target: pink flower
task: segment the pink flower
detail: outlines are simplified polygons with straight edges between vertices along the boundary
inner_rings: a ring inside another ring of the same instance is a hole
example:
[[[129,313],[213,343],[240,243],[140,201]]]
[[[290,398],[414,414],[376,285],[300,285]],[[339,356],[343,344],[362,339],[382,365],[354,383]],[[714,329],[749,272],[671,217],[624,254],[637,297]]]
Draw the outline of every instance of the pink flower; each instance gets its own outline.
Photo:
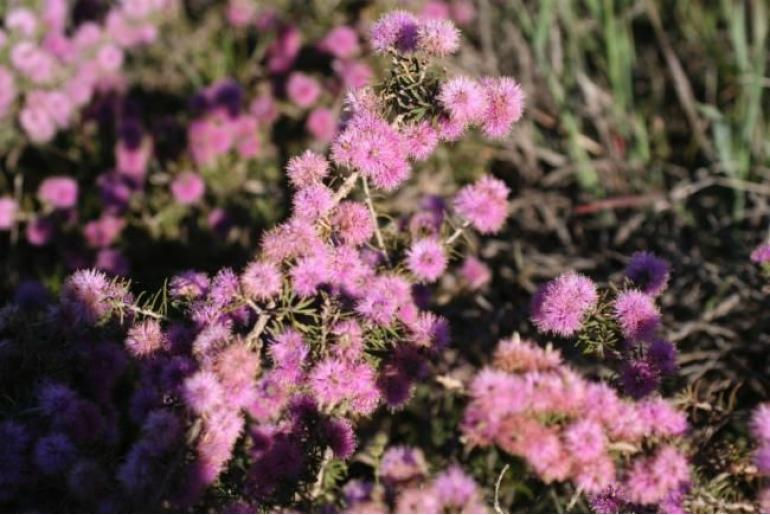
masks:
[[[301,72],[293,72],[289,77],[286,88],[287,95],[290,101],[301,108],[308,108],[314,105],[318,99],[321,93],[321,88],[317,81],[313,78]]]
[[[763,243],[753,250],[750,257],[751,261],[760,264],[764,264],[770,262],[770,243]]]
[[[451,118],[455,123],[464,124],[475,123],[482,120],[487,110],[487,100],[485,92],[481,85],[477,82],[469,78],[463,76],[459,76],[450,79],[442,84],[439,95],[439,100],[449,113]]]
[[[357,60],[347,60],[341,61],[337,60],[332,63],[332,67],[335,72],[342,80],[344,87],[350,90],[354,90],[362,88],[369,84],[373,77],[374,73],[369,65],[365,62]]]
[[[383,53],[392,48],[402,52],[409,52],[415,50],[417,41],[418,21],[414,15],[405,11],[395,10],[384,15],[371,27],[371,43],[374,50]]]
[[[468,0],[452,0],[450,7],[451,18],[458,24],[462,26],[470,24],[476,18],[476,9],[472,1]]]
[[[447,264],[447,258],[441,243],[434,239],[423,239],[414,243],[407,254],[407,265],[409,269],[418,279],[429,282],[434,282],[442,275],[446,268]]]
[[[37,195],[40,201],[55,208],[66,209],[75,206],[78,198],[78,186],[76,181],[70,177],[62,176],[54,176],[46,179],[41,183],[38,189]]]
[[[471,290],[477,290],[488,284],[491,278],[491,273],[487,265],[474,256],[469,256],[463,263],[460,269],[460,275]]]
[[[487,107],[483,121],[482,128],[487,136],[493,138],[502,138],[510,131],[512,124],[516,122],[521,118],[524,109],[525,97],[520,85],[511,78],[505,77],[485,78],[482,83],[485,91]]]
[[[652,297],[637,290],[627,290],[619,294],[613,303],[614,314],[619,324],[624,337],[633,342],[647,339],[653,336],[660,323],[660,314]]]
[[[100,248],[107,247],[113,243],[125,226],[125,219],[110,215],[102,215],[99,219],[88,222],[83,229],[83,234],[90,247]]]
[[[198,415],[203,415],[212,413],[224,402],[224,391],[215,374],[208,371],[200,371],[185,379],[182,390],[182,397],[189,408]]]
[[[38,27],[38,20],[36,17],[34,12],[29,9],[18,7],[9,10],[6,14],[5,19],[5,26],[9,31],[16,32],[21,35],[29,38],[33,37]]]
[[[589,463],[600,457],[605,451],[605,435],[603,429],[597,422],[590,420],[581,420],[573,423],[565,429],[564,436],[566,446],[572,457],[578,461],[584,463]]]
[[[417,45],[418,49],[430,55],[442,57],[447,56],[455,52],[459,49],[459,32],[451,20],[443,20],[435,19],[431,20],[423,21],[420,25],[417,32]]]
[[[235,147],[238,152],[238,155],[245,159],[250,159],[258,156],[261,148],[259,138],[258,123],[256,117],[246,116],[240,116],[235,124]]]
[[[229,0],[226,10],[226,14],[228,21],[232,26],[240,28],[245,27],[254,21],[257,13],[257,5],[251,0]]]
[[[316,294],[320,286],[328,281],[330,274],[330,264],[327,256],[323,254],[319,253],[318,254],[301,258],[295,264],[290,273],[294,292],[301,297],[308,297]]]
[[[25,230],[25,236],[29,244],[35,246],[44,246],[51,242],[54,236],[56,228],[51,220],[47,218],[41,218],[34,218],[27,223]]]
[[[302,155],[293,157],[289,162],[287,166],[287,172],[291,183],[298,188],[303,188],[320,182],[329,172],[329,163],[324,157],[310,150],[306,150]]]
[[[155,320],[148,320],[138,323],[129,329],[125,343],[128,350],[133,356],[141,358],[149,356],[160,350],[164,344],[164,337],[159,323]]]
[[[352,57],[359,52],[358,36],[355,30],[348,26],[342,25],[334,28],[320,41],[318,45],[320,49],[338,58],[345,59]]]
[[[534,323],[541,332],[550,332],[565,337],[571,336],[581,329],[584,318],[589,311],[594,308],[598,300],[598,295],[595,285],[589,278],[574,272],[567,272],[548,283],[534,296],[532,307],[532,319]]]
[[[252,114],[260,124],[267,125],[271,124],[278,117],[279,113],[272,95],[268,94],[262,94],[254,98],[250,105],[249,109]]]
[[[335,209],[331,217],[331,223],[336,235],[346,244],[355,246],[363,244],[373,236],[374,232],[374,223],[367,207],[361,203],[353,201],[342,201]]]
[[[21,112],[20,117],[20,122],[22,127],[32,142],[37,143],[46,143],[50,141],[55,134],[56,129],[54,121],[42,106],[34,106],[26,105]]]
[[[411,168],[407,162],[406,147],[403,136],[399,133],[384,120],[373,114],[365,113],[354,117],[332,146],[332,158],[338,165],[352,167],[360,170],[363,175],[372,180],[377,187],[390,191],[394,189],[407,179]]]
[[[294,216],[300,219],[314,220],[327,214],[332,208],[334,204],[333,193],[327,186],[319,183],[310,185],[299,190],[295,193],[292,202]]]
[[[101,70],[106,73],[115,73],[122,67],[124,58],[123,51],[118,46],[111,44],[107,44],[100,48],[96,57],[97,62]]]
[[[438,144],[438,134],[428,121],[424,121],[404,127],[404,140],[407,146],[407,152],[410,158],[420,161],[424,160],[431,156]]]
[[[315,139],[323,143],[327,143],[332,140],[336,133],[337,127],[336,119],[332,111],[326,108],[320,107],[313,110],[308,117],[306,123],[306,129]]]
[[[11,197],[5,196],[0,198],[0,231],[5,231],[10,230],[15,222],[18,208],[18,203]]]
[[[280,293],[282,285],[282,277],[277,266],[271,263],[256,261],[252,261],[246,268],[241,276],[241,284],[244,294],[251,298],[263,301],[269,300]]]
[[[173,181],[170,186],[172,194],[176,202],[183,205],[191,205],[197,203],[202,199],[205,192],[205,183],[202,177],[194,172],[186,171],[178,175]]]
[[[453,201],[454,207],[458,214],[472,224],[474,228],[483,234],[489,234],[497,232],[502,228],[508,213],[507,197],[509,193],[507,186],[500,180],[490,176],[485,176],[475,183],[464,187],[457,193]]]

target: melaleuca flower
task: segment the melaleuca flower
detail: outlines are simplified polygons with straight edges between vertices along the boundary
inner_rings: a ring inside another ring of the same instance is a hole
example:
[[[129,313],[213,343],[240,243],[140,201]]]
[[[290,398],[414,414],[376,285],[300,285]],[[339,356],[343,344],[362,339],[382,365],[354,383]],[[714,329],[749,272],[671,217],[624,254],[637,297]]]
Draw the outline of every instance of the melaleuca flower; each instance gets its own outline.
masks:
[[[540,289],[533,299],[532,306],[532,320],[541,332],[550,332],[565,337],[574,335],[582,326],[584,320],[589,311],[594,308],[598,300],[598,296],[595,285],[589,278],[574,272],[569,272],[548,283]]]
[[[644,397],[655,391],[658,387],[660,383],[660,373],[654,366],[647,361],[642,359],[630,360],[623,365],[620,374],[620,384],[624,393],[636,399]]]
[[[291,158],[287,166],[287,171],[289,179],[296,188],[303,188],[320,182],[329,172],[329,163],[324,157],[312,151],[308,150],[302,154]]]
[[[221,406],[224,400],[224,391],[216,375],[211,372],[205,371],[200,371],[186,379],[183,386],[182,393],[183,398],[186,404],[191,410],[197,414],[202,415],[214,413],[217,408]]]
[[[358,34],[354,29],[348,26],[342,25],[334,28],[322,38],[318,45],[320,49],[338,58],[345,59],[352,57],[359,52]]]
[[[427,476],[428,468],[423,452],[419,449],[415,448],[400,446],[396,446],[388,449],[383,455],[380,464],[380,476],[384,484],[392,487],[400,483],[404,483]]]
[[[636,252],[631,258],[626,268],[625,273],[626,277],[631,281],[633,285],[644,293],[653,296],[657,296],[666,288],[669,276],[669,267],[667,263],[650,252]]]
[[[459,271],[460,276],[471,290],[477,290],[482,288],[490,282],[491,278],[491,273],[487,265],[477,258],[469,255],[464,261]]]
[[[333,192],[326,186],[320,183],[307,186],[297,191],[292,200],[294,216],[298,219],[315,220],[327,214],[334,207]]]
[[[40,201],[55,208],[62,209],[71,208],[76,204],[78,196],[78,186],[76,181],[69,177],[58,176],[56,177],[49,177],[42,182],[38,189],[38,197]]]
[[[424,20],[420,24],[417,30],[417,48],[421,51],[427,54],[442,57],[447,56],[455,52],[459,49],[460,40],[460,35],[458,30],[452,22],[448,20]]]
[[[293,72],[289,77],[286,88],[288,98],[297,106],[305,109],[314,105],[321,93],[321,88],[317,81],[311,77],[301,72]]]
[[[634,342],[652,337],[659,326],[660,320],[660,314],[651,297],[637,290],[629,290],[620,293],[614,301],[614,314],[617,319],[624,337]]]
[[[438,98],[450,115],[451,119],[458,124],[468,124],[480,122],[482,120],[487,109],[487,99],[483,88],[477,81],[463,76],[459,76],[443,82]]]
[[[175,201],[183,205],[189,205],[197,203],[202,199],[205,192],[205,182],[201,176],[192,172],[183,172],[174,179],[170,187],[172,195]]]
[[[204,273],[193,271],[185,271],[173,277],[170,282],[169,289],[170,293],[173,297],[193,299],[203,296],[208,290],[210,282],[208,276]]]
[[[0,231],[8,231],[13,225],[15,223],[18,209],[18,204],[12,197],[0,197]]]
[[[384,52],[390,49],[394,49],[400,52],[409,52],[415,50],[417,43],[419,22],[415,16],[405,11],[391,11],[380,18],[371,28],[371,42],[372,46],[376,51]]]
[[[60,297],[63,311],[76,323],[81,323],[87,325],[95,324],[109,314],[119,304],[126,302],[129,298],[126,289],[120,284],[109,281],[103,273],[91,270],[82,270],[69,277],[62,288]]]
[[[346,419],[339,418],[326,421],[324,425],[324,430],[329,446],[336,457],[340,459],[346,459],[352,456],[356,448],[356,438],[351,422]]]
[[[509,190],[503,182],[490,176],[485,176],[475,183],[464,187],[456,194],[453,203],[454,208],[459,215],[472,224],[474,228],[484,235],[498,232],[502,227],[508,215],[508,209],[507,198],[509,194]]]
[[[52,433],[42,437],[36,442],[33,453],[34,464],[45,474],[52,475],[64,472],[72,465],[77,456],[77,452],[72,442],[69,437],[62,433]]]
[[[482,122],[482,130],[489,138],[500,138],[506,136],[510,130],[511,126],[521,118],[524,108],[525,97],[520,85],[513,79],[506,77],[498,77],[494,78],[486,78],[482,82],[486,98],[486,109]]]
[[[447,266],[448,261],[441,243],[433,239],[424,239],[415,242],[409,250],[407,257],[407,265],[410,271],[420,280],[430,282],[436,281],[444,272]]]
[[[665,499],[668,494],[673,490],[688,482],[690,478],[690,472],[688,463],[685,457],[673,447],[664,446],[653,457],[646,459],[639,459],[633,465],[624,484],[624,490],[632,502],[648,505],[657,503]]]
[[[157,352],[164,346],[165,338],[159,323],[155,320],[145,320],[134,325],[128,332],[125,344],[127,349],[132,355],[140,358],[149,356]]]
[[[253,261],[246,268],[240,277],[241,287],[245,295],[250,298],[262,301],[269,300],[280,293],[282,286],[282,277],[279,268],[273,263],[257,261]]]
[[[752,262],[759,264],[764,264],[770,262],[770,244],[763,243],[753,250],[750,257]]]
[[[351,201],[342,201],[333,211],[331,217],[331,223],[335,236],[339,238],[342,243],[355,246],[360,245],[370,240],[374,233],[374,222],[366,206],[362,203]]]
[[[435,150],[438,143],[438,134],[429,122],[423,121],[418,123],[406,126],[403,130],[404,140],[407,146],[406,151],[409,157],[419,161],[424,160],[431,156]]]

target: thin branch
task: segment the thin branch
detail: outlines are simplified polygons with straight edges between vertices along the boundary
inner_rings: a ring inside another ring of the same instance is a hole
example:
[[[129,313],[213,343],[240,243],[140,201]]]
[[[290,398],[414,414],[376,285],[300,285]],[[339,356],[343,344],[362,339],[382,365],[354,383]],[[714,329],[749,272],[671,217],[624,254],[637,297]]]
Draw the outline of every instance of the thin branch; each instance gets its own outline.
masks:
[[[357,180],[359,176],[359,172],[352,172],[346,179],[339,189],[335,193],[333,200],[335,205],[342,201],[351,191],[354,187]]]
[[[380,230],[377,215],[373,203],[367,180],[365,177],[361,176],[365,196],[365,200],[368,207],[374,223],[376,240],[384,256],[387,263],[390,264],[389,257],[385,246],[384,239]]]
[[[501,471],[498,477],[495,485],[494,506],[496,513],[502,514],[507,513],[502,510],[500,505],[499,498],[499,493],[502,480],[509,468],[509,464],[506,464]]]
[[[451,236],[445,241],[445,245],[450,245],[460,237],[464,232],[471,224],[467,219],[461,226],[457,228]]]

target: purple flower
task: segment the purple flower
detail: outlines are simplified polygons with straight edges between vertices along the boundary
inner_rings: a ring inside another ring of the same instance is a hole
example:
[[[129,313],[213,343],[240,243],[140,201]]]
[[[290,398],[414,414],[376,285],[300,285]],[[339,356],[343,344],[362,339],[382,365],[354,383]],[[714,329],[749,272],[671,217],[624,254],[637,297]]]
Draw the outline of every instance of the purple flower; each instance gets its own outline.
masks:
[[[770,243],[763,243],[754,249],[751,254],[750,259],[754,262],[758,264],[764,264],[770,262]]]
[[[417,36],[419,23],[415,16],[405,11],[395,10],[384,15],[371,27],[371,43],[373,48],[377,51],[383,53],[389,49],[393,48],[401,52],[409,52],[415,50],[417,43]]]
[[[328,444],[335,456],[340,459],[349,459],[353,454],[356,447],[356,437],[351,422],[347,419],[338,418],[329,420],[324,423],[324,430]]]
[[[624,364],[620,376],[620,382],[623,392],[635,399],[639,399],[648,395],[657,389],[660,383],[660,377],[659,373],[650,363],[645,360],[638,360],[634,359]]]
[[[626,268],[625,273],[626,277],[633,283],[633,285],[644,293],[653,296],[657,296],[666,288],[669,277],[669,267],[667,262],[651,253],[642,251],[633,254]]]
[[[61,433],[53,433],[39,439],[36,444],[34,450],[34,461],[38,468],[44,473],[50,475],[56,474],[65,471],[74,461],[76,457],[76,450],[70,439],[65,435]]]
[[[455,52],[459,49],[460,41],[460,35],[458,30],[452,22],[448,20],[424,20],[420,24],[417,31],[417,48],[426,54],[441,57],[447,56]]]

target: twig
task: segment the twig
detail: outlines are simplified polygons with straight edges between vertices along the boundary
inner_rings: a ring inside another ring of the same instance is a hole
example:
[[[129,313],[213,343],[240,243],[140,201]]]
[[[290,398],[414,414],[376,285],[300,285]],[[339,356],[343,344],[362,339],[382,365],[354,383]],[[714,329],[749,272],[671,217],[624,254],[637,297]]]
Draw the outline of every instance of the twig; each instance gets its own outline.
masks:
[[[509,468],[509,464],[505,464],[498,477],[495,485],[494,506],[496,513],[502,514],[507,513],[502,510],[500,505],[499,498],[499,492],[502,480]]]
[[[457,228],[454,232],[445,242],[446,245],[451,245],[455,241],[463,234],[464,230],[470,226],[470,221],[466,220],[461,226]]]
[[[368,183],[365,177],[361,176],[365,197],[365,201],[368,207],[374,223],[376,240],[384,256],[387,263],[390,264],[389,256],[387,252],[382,234],[380,230],[376,212],[373,203],[369,188]]]
[[[335,205],[342,201],[349,194],[353,188],[359,176],[359,172],[353,172],[348,176],[344,182],[336,192],[333,198],[334,204]]]

